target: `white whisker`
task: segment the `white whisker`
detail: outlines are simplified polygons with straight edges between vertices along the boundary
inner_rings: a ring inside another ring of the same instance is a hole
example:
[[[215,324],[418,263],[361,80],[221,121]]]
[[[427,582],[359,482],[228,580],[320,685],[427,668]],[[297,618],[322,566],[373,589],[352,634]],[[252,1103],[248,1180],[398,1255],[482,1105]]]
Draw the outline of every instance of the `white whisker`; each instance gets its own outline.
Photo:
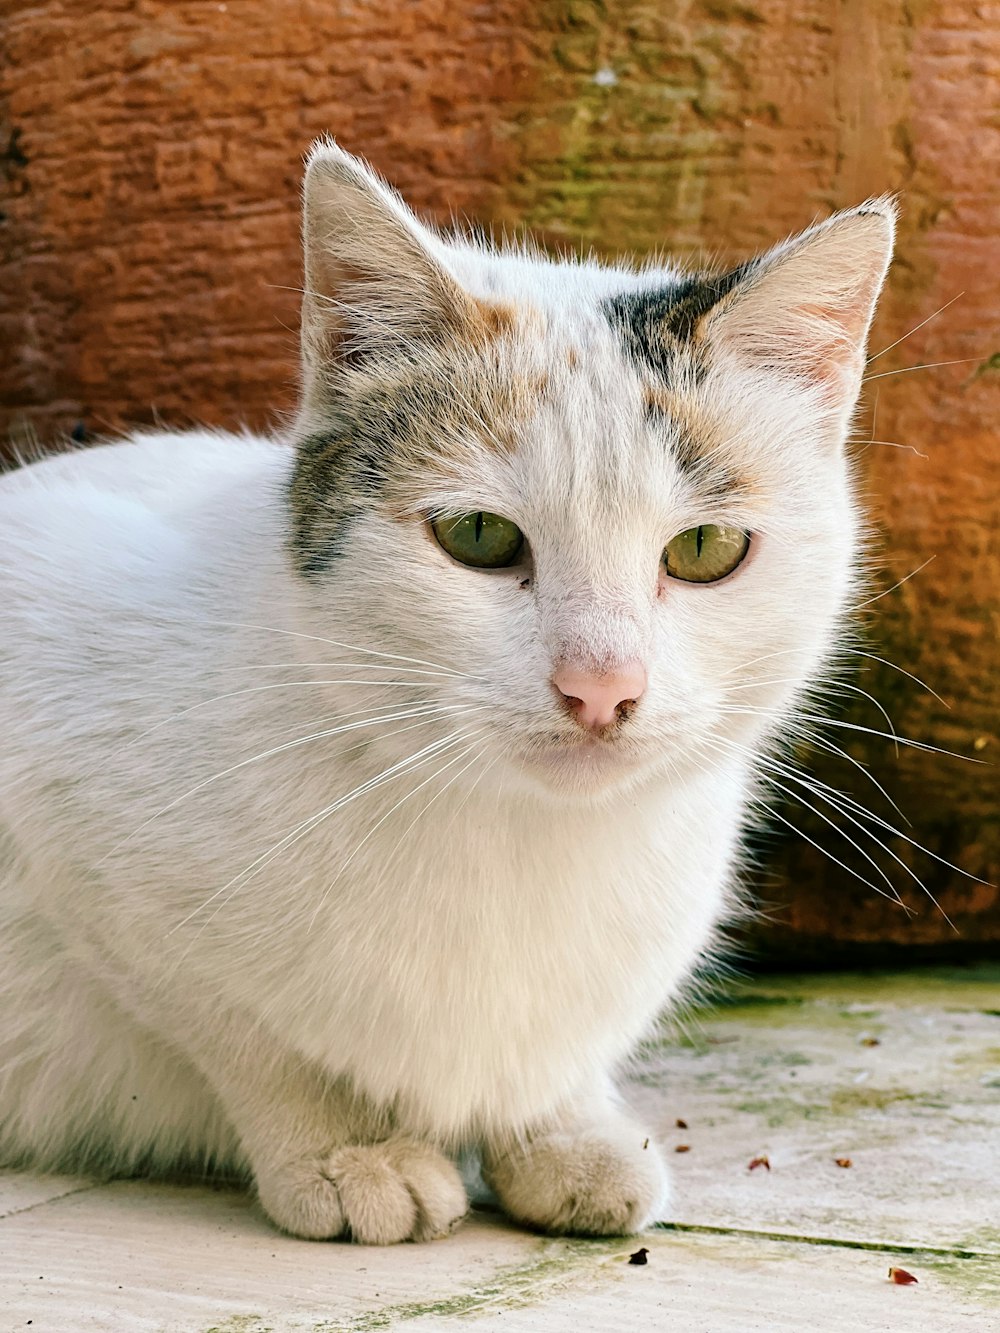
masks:
[[[384,721],[395,721],[418,717],[429,719],[441,714],[478,709],[478,705],[459,706],[459,710],[447,705],[423,705],[417,708],[386,714],[349,723],[342,726],[311,733],[273,747],[242,760],[197,783],[148,817],[131,833],[107,852],[94,866],[99,866],[143,831],[150,824],[196,794],[224,778],[248,766],[313,741],[376,725]]]
[[[430,669],[418,667],[408,667],[397,664],[367,663],[332,661],[295,661],[279,663],[258,663],[229,666],[212,669],[216,671],[251,671],[311,668],[342,668],[354,670],[387,671],[403,672],[424,677],[455,679],[456,673],[446,669]],[[375,679],[371,684],[381,684],[381,680]]]
[[[862,440],[857,440],[853,443],[860,443],[865,448],[875,445],[894,448],[912,453],[919,458],[923,460],[927,460],[929,455],[916,448],[916,446],[899,442],[885,440],[866,437]]]
[[[890,587],[853,607],[852,610],[856,612],[870,605],[898,589],[925,569],[937,556],[931,555],[920,565]]]
[[[864,657],[888,667],[909,678],[925,690],[944,707],[951,711],[951,706],[936,691],[920,678],[913,673],[882,657],[872,653],[857,648],[848,650],[856,655]]]
[[[310,932],[319,914],[336,884],[349,865],[372,836],[402,805],[431,782],[436,780],[445,771],[473,751],[475,746],[470,746],[451,759],[393,805],[364,836],[347,859],[338,870],[336,875],[324,891],[311,917],[307,928]],[[474,740],[482,731],[470,734],[466,733],[461,739]],[[437,793],[428,804],[432,804],[451,783],[447,783],[442,791]],[[404,832],[403,837],[413,826],[412,822]],[[391,858],[387,858],[387,864],[391,864]]]
[[[888,733],[844,720],[803,713],[799,715],[804,720],[870,735],[891,741],[895,744],[956,759],[975,764],[985,764],[985,761],[926,743],[901,736],[897,733]]]
[[[964,290],[954,296],[899,338],[878,352],[867,357],[865,365],[869,365],[899,345],[934,319],[965,295]]]
[[[950,710],[951,706],[928,684],[919,677],[890,660],[855,646],[840,644],[836,650],[838,656],[846,655],[862,657],[888,667],[909,678],[933,696],[937,701]],[[725,677],[772,658],[801,652],[797,647],[775,651],[736,665],[725,672]],[[765,682],[775,684],[788,683],[799,680],[795,677]],[[909,575],[907,579],[920,572],[934,557],[932,556]],[[877,596],[882,597],[900,586],[904,579]],[[861,603],[857,610],[869,603]],[[817,685],[822,688],[823,682],[819,681]]]
[[[982,356],[969,357],[942,361],[935,363],[924,363],[878,374],[864,377],[862,382],[866,383],[896,375],[960,364],[966,364],[982,361]]]
[[[905,823],[910,824],[909,820],[881,783],[876,779],[867,766],[843,749],[837,746],[827,738],[817,734],[813,734],[808,742],[844,760],[853,766],[870,782],[874,785],[887,802]]]
[[[758,761],[769,773],[778,772],[836,810],[870,838],[906,872],[931,899],[935,906],[941,909],[919,877],[899,856],[872,834],[870,830],[856,816],[877,820],[876,816],[852,798],[839,792],[815,778],[810,779],[772,757],[761,756]],[[829,824],[842,836],[848,836],[821,812],[807,802],[803,802],[815,814]],[[891,884],[886,874],[859,845],[853,844],[862,856],[871,862],[886,881]],[[768,778],[794,799],[802,799],[774,779]],[[886,829],[899,836],[906,836],[886,823]]]
[[[400,761],[360,784],[347,794],[338,798],[305,820],[252,862],[167,932],[171,935],[186,924],[217,898],[231,888],[253,878],[280,853],[331,815],[355,800],[405,772],[461,739],[461,733],[454,733],[450,736],[433,742],[416,753]]]
[[[351,652],[356,652],[378,657],[442,670],[448,674],[469,679],[481,679],[442,664],[424,659],[378,650],[364,646],[351,644],[326,637],[278,627],[272,627],[251,622],[210,621],[206,623],[233,628],[243,628],[319,642]]]
[[[800,713],[797,720],[811,722],[875,736],[906,747],[958,759],[975,764],[985,764],[983,760],[901,736],[897,733],[889,733],[843,720],[806,713]],[[737,707],[727,707],[722,710],[729,713],[760,717],[774,725],[780,724],[782,720],[773,714],[757,709]]]
[[[821,690],[825,693],[836,694],[847,692],[855,693],[869,700],[885,720],[895,741],[896,732],[891,718],[885,709],[873,695],[857,686],[845,681],[816,683],[812,688],[814,692]],[[727,695],[743,690],[764,686],[797,683],[795,678],[748,681],[736,686],[728,687],[726,691]]]
[[[176,712],[163,719],[119,747],[115,754],[116,758],[168,726],[178,722],[203,708],[233,699],[276,690],[352,685],[361,686],[374,690],[403,687],[414,689],[427,688],[426,682],[418,680],[391,681],[381,680],[374,681],[351,679],[338,680],[317,679],[275,683],[267,685],[254,686],[209,697]],[[106,759],[88,771],[87,776],[91,776],[106,767],[110,760]],[[412,699],[404,706],[411,706],[422,701]]]
[[[756,763],[768,772],[768,783],[782,792],[792,800],[796,800],[852,846],[874,869],[890,889],[888,894],[872,885],[882,896],[890,897],[902,906],[902,902],[888,875],[862,846],[825,814],[798,792],[784,784],[774,776],[775,771],[782,772],[794,782],[798,783],[820,799],[825,799],[806,779],[798,777],[794,772],[762,756],[756,756]],[[721,738],[714,738],[715,742],[727,743]],[[857,825],[862,831],[867,832],[862,825]],[[751,761],[754,756],[750,754]]]
[[[758,800],[755,803],[768,814],[783,824],[850,875],[879,895],[900,905],[911,916],[913,910],[895,896],[887,893],[851,867],[789,820],[766,803]]]
[[[876,787],[889,804],[905,822],[910,823],[886,790],[865,765],[812,729],[799,728],[795,730],[789,728],[790,735],[795,736],[807,744],[817,746],[842,758],[855,767],[870,782]],[[725,693],[727,697],[741,690],[752,688],[762,685],[797,683],[797,678],[778,679],[746,682],[736,686],[728,687]],[[836,686],[821,683],[814,690],[821,688],[831,689],[836,693]],[[897,739],[893,730],[894,744]]]

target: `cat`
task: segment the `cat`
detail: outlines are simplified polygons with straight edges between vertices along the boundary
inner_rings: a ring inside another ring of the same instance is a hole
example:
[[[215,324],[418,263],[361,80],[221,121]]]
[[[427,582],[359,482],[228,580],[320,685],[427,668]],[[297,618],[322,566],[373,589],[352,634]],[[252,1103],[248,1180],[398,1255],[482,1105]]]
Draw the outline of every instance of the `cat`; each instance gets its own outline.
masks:
[[[301,399],[284,436],[156,432],[38,462],[0,477],[0,1159],[47,1169],[126,1173],[212,1168],[252,1180],[266,1215],[292,1236],[386,1243],[446,1235],[468,1210],[455,1155],[474,1148],[498,1203],[518,1222],[549,1233],[628,1234],[665,1215],[669,1187],[662,1153],[617,1093],[614,1075],[708,954],[733,897],[741,834],[758,766],[833,650],[857,580],[859,516],[845,443],[861,382],[868,328],[891,255],[895,208],[884,198],[839,213],[735,269],[717,274],[563,259],[432,230],[365,164],[324,139],[311,149],[305,179]]]

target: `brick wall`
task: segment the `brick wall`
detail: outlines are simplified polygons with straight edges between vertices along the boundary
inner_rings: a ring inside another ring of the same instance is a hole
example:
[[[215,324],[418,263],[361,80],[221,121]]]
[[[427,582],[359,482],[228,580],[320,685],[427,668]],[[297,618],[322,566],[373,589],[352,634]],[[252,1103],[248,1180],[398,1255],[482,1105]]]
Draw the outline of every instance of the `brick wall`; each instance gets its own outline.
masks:
[[[873,337],[874,352],[909,334],[874,363],[860,456],[878,537],[874,555],[884,589],[934,557],[918,575],[872,605],[874,651],[930,683],[942,700],[874,660],[852,682],[882,700],[901,733],[985,762],[979,765],[891,745],[858,731],[833,735],[884,784],[932,852],[995,884],[1000,880],[996,722],[1000,563],[997,535],[997,386],[1000,382],[1000,4],[949,0],[682,0],[678,3],[578,0],[483,0],[479,3],[300,0],[119,0],[96,7],[7,0],[0,116],[0,439],[46,441],[146,422],[268,425],[290,406],[295,386],[298,157],[313,136],[328,129],[387,173],[415,205],[443,221],[458,213],[507,229],[526,223],[554,246],[742,255],[834,208],[892,188],[904,204],[899,255]],[[919,915],[910,917],[800,842],[774,834],[763,889],[775,920],[760,936],[768,950],[805,960],[861,941],[947,951],[1000,940],[1000,896],[895,839],[890,847],[926,883],[961,932],[956,935],[900,866],[886,862],[893,884]],[[862,797],[878,794],[854,769],[814,758],[820,775]],[[868,874],[844,841],[798,812],[807,833]],[[879,713],[857,695],[840,716],[857,726],[884,728]],[[960,364],[894,375],[902,367],[943,360]]]

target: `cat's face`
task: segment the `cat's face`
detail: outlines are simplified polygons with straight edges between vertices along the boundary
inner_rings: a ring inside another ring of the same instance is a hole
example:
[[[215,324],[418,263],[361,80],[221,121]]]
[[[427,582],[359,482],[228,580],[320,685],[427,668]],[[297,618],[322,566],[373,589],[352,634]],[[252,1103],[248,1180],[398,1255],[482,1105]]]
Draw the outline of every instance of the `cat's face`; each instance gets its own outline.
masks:
[[[773,723],[824,658],[851,588],[857,528],[842,444],[860,378],[864,339],[891,245],[891,213],[883,204],[845,215],[736,273],[714,280],[559,264],[444,243],[427,232],[353,160],[328,147],[314,157],[307,192],[308,299],[304,319],[306,379],[293,505],[296,556],[316,614],[335,604],[330,638],[399,655],[396,686],[354,687],[361,702],[441,706],[388,744],[387,758],[442,741],[428,760],[571,796],[612,792],[657,771],[668,777],[731,755]]]

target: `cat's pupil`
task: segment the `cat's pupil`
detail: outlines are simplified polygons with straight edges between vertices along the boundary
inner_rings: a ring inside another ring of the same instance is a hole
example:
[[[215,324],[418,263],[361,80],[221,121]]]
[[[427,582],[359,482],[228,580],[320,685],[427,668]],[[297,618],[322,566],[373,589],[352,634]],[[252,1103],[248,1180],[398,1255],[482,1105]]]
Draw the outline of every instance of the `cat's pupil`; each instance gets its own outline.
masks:
[[[476,513],[475,524],[475,539],[478,544],[481,540],[484,523],[484,516],[482,510]]]

